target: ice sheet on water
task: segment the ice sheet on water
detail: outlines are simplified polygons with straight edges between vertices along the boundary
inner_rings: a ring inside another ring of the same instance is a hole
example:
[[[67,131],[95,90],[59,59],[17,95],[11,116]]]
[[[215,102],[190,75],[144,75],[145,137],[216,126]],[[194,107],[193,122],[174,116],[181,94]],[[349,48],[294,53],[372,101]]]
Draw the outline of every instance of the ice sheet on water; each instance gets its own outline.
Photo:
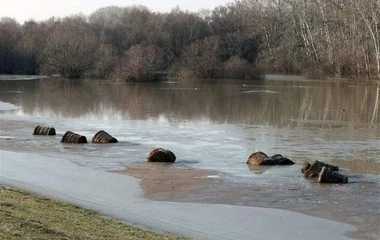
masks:
[[[10,103],[4,102],[2,102],[0,100],[0,111],[5,111],[14,110],[18,108],[19,107]]]

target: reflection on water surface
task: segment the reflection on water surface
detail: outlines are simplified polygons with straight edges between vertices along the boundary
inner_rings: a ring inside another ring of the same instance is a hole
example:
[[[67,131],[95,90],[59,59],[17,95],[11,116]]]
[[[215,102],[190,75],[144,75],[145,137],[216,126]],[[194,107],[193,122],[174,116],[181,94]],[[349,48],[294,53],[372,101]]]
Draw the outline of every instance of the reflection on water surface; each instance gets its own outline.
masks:
[[[310,124],[323,125],[322,121],[326,121],[328,125],[349,125],[374,123],[379,124],[378,114],[375,109],[376,85],[365,83],[358,84],[326,82],[310,82],[270,81],[254,84],[241,81],[217,81],[209,82],[201,81],[171,82],[155,84],[146,83],[130,84],[117,84],[96,80],[54,80],[0,82],[1,99],[22,106],[21,114],[37,115],[55,117],[113,119],[155,119],[162,117],[172,122],[191,121],[208,121],[218,123],[245,124],[257,124],[283,127],[291,123],[288,119],[298,119],[299,125]]]

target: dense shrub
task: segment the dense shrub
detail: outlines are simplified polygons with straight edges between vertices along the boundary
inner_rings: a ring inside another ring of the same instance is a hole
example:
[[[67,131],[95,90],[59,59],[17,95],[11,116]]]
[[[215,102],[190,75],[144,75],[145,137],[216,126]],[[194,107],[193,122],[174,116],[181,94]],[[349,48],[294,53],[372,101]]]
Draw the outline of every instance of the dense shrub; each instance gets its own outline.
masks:
[[[195,76],[199,78],[213,78],[217,77],[220,69],[220,60],[218,59],[219,51],[219,47],[220,39],[217,37],[208,37],[204,39],[199,40],[194,43],[190,44],[185,50],[182,61],[185,66],[192,71]]]
[[[258,67],[253,64],[252,64],[245,60],[238,57],[239,56],[235,56],[223,63],[221,69],[220,76],[224,78],[235,79],[261,79],[262,77],[261,71],[258,68]]]
[[[139,44],[133,46],[127,51],[125,55],[121,60],[118,66],[115,70],[113,74],[113,79],[120,81],[126,80],[127,81],[153,81],[157,79],[158,73],[164,63],[163,52],[159,47],[150,45],[151,46],[146,46]]]

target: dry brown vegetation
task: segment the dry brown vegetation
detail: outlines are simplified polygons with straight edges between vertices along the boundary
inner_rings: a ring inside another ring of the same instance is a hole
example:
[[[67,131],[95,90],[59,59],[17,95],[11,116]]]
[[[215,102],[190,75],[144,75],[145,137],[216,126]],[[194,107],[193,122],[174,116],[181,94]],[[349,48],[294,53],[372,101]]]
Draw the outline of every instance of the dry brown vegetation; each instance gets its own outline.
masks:
[[[42,65],[42,72],[59,73],[68,78],[81,78],[89,70],[93,69],[97,60],[97,52],[99,48],[99,44],[95,34],[90,31],[84,18],[80,17],[71,17],[73,18],[68,18],[61,22],[57,22],[49,34],[47,40],[44,55],[45,59]]]
[[[117,80],[137,81],[153,81],[157,79],[157,73],[161,68],[164,63],[163,57],[163,53],[161,49],[155,46],[144,46],[139,44],[133,46],[127,51],[125,55],[121,60],[119,65],[114,72],[113,78]]]
[[[165,71],[177,76],[177,70],[188,71],[194,76],[202,78],[258,78],[260,71],[307,75],[311,77],[322,77],[363,76],[380,79],[380,0],[241,0],[208,11],[192,12],[183,11],[177,8],[168,13],[156,13],[143,6],[101,8],[88,16],[72,16],[61,19],[54,18],[41,22],[28,21],[21,25],[12,19],[4,18],[0,20],[0,73],[11,74],[59,73],[64,76],[73,78],[89,76],[104,77],[115,76],[119,79],[141,81],[154,81],[153,73]],[[146,61],[155,62],[147,65],[139,64]]]

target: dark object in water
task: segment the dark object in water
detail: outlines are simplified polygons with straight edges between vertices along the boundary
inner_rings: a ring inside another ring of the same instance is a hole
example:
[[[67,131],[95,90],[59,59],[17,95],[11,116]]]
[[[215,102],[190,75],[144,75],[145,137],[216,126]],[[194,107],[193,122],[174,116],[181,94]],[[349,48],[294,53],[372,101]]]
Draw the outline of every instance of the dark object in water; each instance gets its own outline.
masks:
[[[294,162],[283,156],[279,154],[273,155],[273,156],[269,158],[265,153],[261,152],[257,152],[250,155],[246,163],[248,164],[255,165],[292,165],[295,163]]]
[[[34,130],[33,135],[50,135],[48,136],[56,135],[56,131],[55,130],[53,127],[46,127],[36,126]]]
[[[95,143],[117,143],[118,141],[117,139],[113,137],[109,134],[103,130],[102,130],[98,132],[97,132],[92,139],[92,142]]]
[[[318,178],[318,183],[348,183],[348,177],[338,173],[332,170],[333,169],[325,166],[324,166],[321,171]]]
[[[63,136],[61,140],[61,143],[74,143],[78,144],[87,143],[87,140],[85,136],[82,136],[78,134],[74,133],[70,131],[67,131]]]
[[[147,157],[147,161],[150,162],[167,162],[171,163],[175,162],[176,158],[176,157],[173,152],[161,148],[157,148],[150,152],[149,156]]]
[[[279,154],[277,154],[272,156],[271,155],[270,161],[272,164],[273,165],[294,165],[295,163],[289,159]]]
[[[318,177],[324,166],[332,171],[338,171],[340,167],[331,165],[318,161],[316,161],[312,164],[307,163],[309,162],[305,162],[303,168],[302,167],[302,172],[306,178],[314,178]]]

